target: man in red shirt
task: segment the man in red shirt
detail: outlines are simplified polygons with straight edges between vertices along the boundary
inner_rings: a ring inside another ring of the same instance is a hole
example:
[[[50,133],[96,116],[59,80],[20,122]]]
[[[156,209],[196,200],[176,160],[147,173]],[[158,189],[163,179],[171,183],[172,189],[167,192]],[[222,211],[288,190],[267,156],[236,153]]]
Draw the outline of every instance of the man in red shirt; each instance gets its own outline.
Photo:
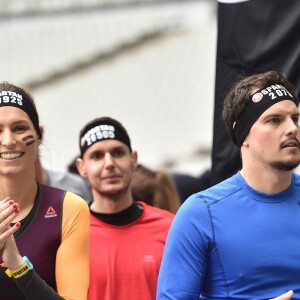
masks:
[[[81,176],[88,179],[91,187],[93,199],[90,205],[91,219],[90,256],[91,277],[88,300],[109,300],[113,299],[124,300],[155,300],[158,274],[166,237],[174,215],[167,211],[150,206],[142,202],[133,200],[131,185],[132,174],[137,164],[137,151],[132,151],[130,139],[126,130],[120,122],[108,117],[102,117],[89,122],[80,132],[80,143],[81,157],[77,159],[77,167]]]

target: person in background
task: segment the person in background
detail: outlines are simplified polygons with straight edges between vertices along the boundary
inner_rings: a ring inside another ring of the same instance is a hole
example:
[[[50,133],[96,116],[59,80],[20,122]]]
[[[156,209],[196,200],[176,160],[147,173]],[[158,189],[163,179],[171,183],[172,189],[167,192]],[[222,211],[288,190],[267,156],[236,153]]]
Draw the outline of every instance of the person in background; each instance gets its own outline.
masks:
[[[295,299],[300,299],[300,254],[299,250],[300,244],[299,234],[300,228],[300,175],[293,173],[293,169],[299,165],[300,160],[299,103],[292,85],[282,73],[270,71],[244,78],[236,83],[229,92],[224,101],[223,118],[233,141],[240,151],[242,160],[242,169],[228,179],[206,190],[193,195],[182,204],[175,217],[168,235],[159,275],[157,295],[158,300],[173,299],[198,299],[200,294],[202,300],[209,299],[270,299],[289,292],[280,298],[291,299],[293,294]]]
[[[0,298],[7,300],[51,300],[61,299],[70,300],[86,300],[89,283],[89,212],[88,207],[84,200],[75,194],[37,183],[36,178],[35,165],[39,152],[42,136],[39,124],[39,119],[35,104],[31,95],[22,88],[7,82],[0,82],[0,209]]]
[[[187,198],[193,194],[203,190],[211,186],[210,181],[211,174],[211,170],[205,170],[203,173],[198,176],[191,175],[183,173],[177,172],[172,173],[172,177],[178,191],[180,197],[181,203],[182,204]]]
[[[43,184],[61,189],[67,190],[81,197],[88,203],[92,201],[92,197],[89,185],[83,178],[77,175],[70,173],[66,171],[55,171],[48,169],[41,166],[37,166],[37,168],[42,167],[40,170],[41,173],[39,173],[40,177],[37,177],[37,181]]]
[[[36,181],[42,184],[54,187],[72,192],[78,195],[83,198],[86,202],[90,202],[92,199],[91,192],[88,184],[79,174],[75,174],[68,171],[63,172],[61,171],[56,171],[50,170],[44,167],[43,166],[40,158],[38,155],[36,162]],[[43,137],[44,135],[44,127],[40,125],[40,129],[41,131]]]
[[[93,120],[86,124],[80,132],[79,142],[81,155],[77,160],[77,167],[81,176],[88,179],[91,187],[93,199],[89,206],[91,214],[90,219],[91,226],[90,241],[90,263],[91,277],[88,299],[93,300],[155,300],[157,284],[157,279],[166,237],[174,215],[167,211],[148,205],[141,201],[134,201],[132,194],[131,183],[134,170],[137,165],[137,152],[132,150],[130,139],[126,130],[122,124],[116,120],[109,117],[101,117]]]
[[[154,171],[140,164],[139,164],[133,173],[132,182],[132,191],[134,200],[139,200],[145,202],[150,205],[169,211],[175,214],[180,206],[181,202],[176,186],[172,177],[168,171],[160,169],[161,170]]]

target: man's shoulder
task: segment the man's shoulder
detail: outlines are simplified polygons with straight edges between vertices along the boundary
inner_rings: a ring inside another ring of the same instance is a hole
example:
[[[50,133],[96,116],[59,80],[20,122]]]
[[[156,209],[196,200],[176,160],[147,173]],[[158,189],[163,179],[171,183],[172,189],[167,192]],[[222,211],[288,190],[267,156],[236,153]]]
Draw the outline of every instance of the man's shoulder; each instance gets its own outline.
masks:
[[[210,203],[224,199],[229,196],[235,194],[241,190],[241,187],[239,183],[239,174],[236,174],[231,177],[207,189],[200,192],[194,194],[190,196],[187,200],[190,198],[194,201],[198,202],[199,201],[203,201],[206,203]]]
[[[174,218],[174,214],[166,210],[149,205],[141,201],[138,201],[143,207],[146,215],[150,216],[157,219],[167,220],[172,221]]]

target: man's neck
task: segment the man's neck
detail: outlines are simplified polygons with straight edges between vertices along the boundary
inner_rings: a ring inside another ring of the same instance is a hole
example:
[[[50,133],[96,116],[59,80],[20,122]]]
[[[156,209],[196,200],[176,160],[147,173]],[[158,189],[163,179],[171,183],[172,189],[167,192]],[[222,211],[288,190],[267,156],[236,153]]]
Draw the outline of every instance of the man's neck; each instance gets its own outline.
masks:
[[[121,211],[122,211],[132,205],[133,201],[133,196],[132,198],[131,190],[127,191],[119,194],[111,196],[112,195],[106,195],[100,194],[94,191],[92,191],[93,197],[93,201],[90,207],[92,211],[96,212],[97,213],[108,213],[106,214],[117,213]]]
[[[143,205],[134,201],[129,207],[117,213],[98,213],[94,212],[90,205],[91,214],[98,219],[103,222],[111,225],[120,226],[128,225],[134,222],[140,218],[142,216],[144,209]]]
[[[265,170],[260,172],[256,170],[256,171],[250,169],[246,170],[243,168],[241,171],[241,175],[250,187],[259,192],[269,194],[274,194],[279,193],[285,190],[290,186],[292,178],[292,171],[279,171],[275,170],[265,171]]]

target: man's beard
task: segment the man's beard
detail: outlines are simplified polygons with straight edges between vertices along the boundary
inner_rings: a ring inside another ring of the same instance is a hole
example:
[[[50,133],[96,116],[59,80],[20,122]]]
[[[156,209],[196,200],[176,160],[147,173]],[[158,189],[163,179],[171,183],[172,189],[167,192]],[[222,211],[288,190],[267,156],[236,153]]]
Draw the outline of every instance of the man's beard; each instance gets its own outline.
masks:
[[[270,163],[271,168],[278,171],[290,171],[296,168],[300,163],[300,158],[299,160],[287,161],[274,161]]]

